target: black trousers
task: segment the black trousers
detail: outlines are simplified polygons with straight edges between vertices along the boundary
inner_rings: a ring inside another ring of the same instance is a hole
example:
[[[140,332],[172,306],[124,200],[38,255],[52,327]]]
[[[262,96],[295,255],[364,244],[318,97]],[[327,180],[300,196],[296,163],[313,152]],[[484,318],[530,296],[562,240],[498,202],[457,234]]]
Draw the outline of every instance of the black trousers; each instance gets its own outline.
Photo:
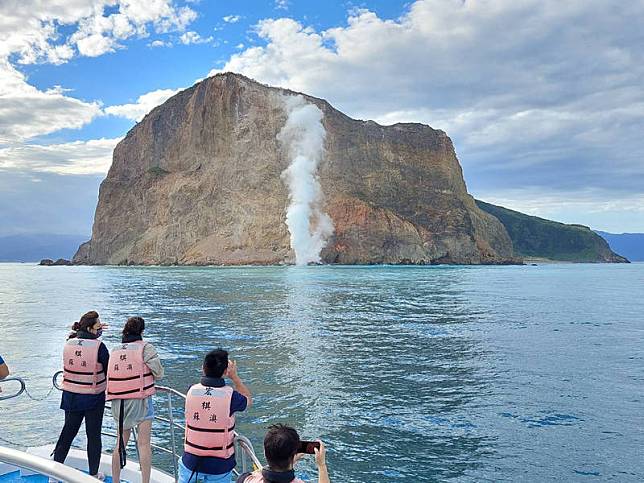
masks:
[[[102,449],[101,432],[104,410],[104,406],[102,405],[94,409],[85,411],[65,411],[65,422],[54,451],[54,460],[60,463],[64,463],[74,439],[78,433],[83,419],[85,419],[85,423],[87,439],[87,452],[89,467],[89,475],[96,475],[99,467]]]

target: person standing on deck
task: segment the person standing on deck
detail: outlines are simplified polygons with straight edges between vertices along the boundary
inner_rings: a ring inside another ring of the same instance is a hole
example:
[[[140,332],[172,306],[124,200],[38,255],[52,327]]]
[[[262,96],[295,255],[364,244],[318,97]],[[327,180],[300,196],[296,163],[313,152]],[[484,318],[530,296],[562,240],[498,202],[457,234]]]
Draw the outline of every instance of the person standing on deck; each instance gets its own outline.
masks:
[[[106,375],[109,353],[105,345],[99,340],[106,325],[102,324],[96,311],[90,311],[83,315],[79,321],[74,323],[63,351],[63,370],[62,395],[60,408],[65,411],[65,422],[53,453],[55,462],[64,463],[74,439],[78,433],[81,423],[85,420],[89,474],[103,480],[105,476],[98,473],[102,449],[101,432],[105,402]]]
[[[115,347],[111,352],[108,365],[107,399],[112,401],[112,414],[117,424],[119,437],[112,458],[112,480],[119,482],[121,469],[126,463],[125,449],[132,429],[137,427],[137,442],[143,483],[149,483],[151,471],[151,431],[154,412],[152,397],[155,392],[155,382],[163,377],[164,371],[156,350],[152,344],[144,341],[142,337],[146,322],[140,317],[129,317],[122,332],[122,344]]]
[[[235,361],[229,360],[227,351],[217,348],[206,355],[203,364],[203,376],[199,384],[193,385],[187,393],[185,408],[186,431],[184,453],[179,465],[179,483],[184,483],[202,481],[206,483],[230,483],[232,472],[236,465],[234,445],[235,413],[244,411],[252,405],[251,392],[244,384],[238,375]],[[225,384],[224,377],[228,377],[234,385],[235,389]]]

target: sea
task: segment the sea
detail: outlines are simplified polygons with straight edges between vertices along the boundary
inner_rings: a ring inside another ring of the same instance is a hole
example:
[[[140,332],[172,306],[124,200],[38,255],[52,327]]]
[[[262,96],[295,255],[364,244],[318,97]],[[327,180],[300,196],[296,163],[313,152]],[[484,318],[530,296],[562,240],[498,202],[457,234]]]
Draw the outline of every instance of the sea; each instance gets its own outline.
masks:
[[[29,264],[0,264],[0,352],[15,375],[25,379],[29,393],[0,403],[0,444],[24,447],[55,442],[63,422],[59,391],[52,389],[51,376],[61,368],[62,348],[71,324],[88,310],[96,310],[110,327],[102,338],[109,348],[117,343],[126,317],[137,315],[146,318],[145,338],[158,348],[167,375],[160,383],[183,392],[199,380],[202,358],[209,349],[224,347],[238,363],[240,375],[253,392],[254,407],[238,417],[237,429],[251,440],[262,460],[262,439],[269,424],[286,423],[296,428],[303,439],[322,439],[327,445],[329,470],[332,482],[529,481],[644,481],[644,263],[626,264],[547,264],[535,266],[419,266],[205,267],[41,267]],[[315,481],[315,467],[310,457],[298,467],[298,475]],[[168,429],[155,422],[154,442],[168,443]],[[155,465],[170,469],[168,456],[155,454]],[[114,441],[104,436],[104,449],[111,450]],[[163,398],[156,403],[159,414],[164,406]],[[106,412],[106,427],[113,423]]]

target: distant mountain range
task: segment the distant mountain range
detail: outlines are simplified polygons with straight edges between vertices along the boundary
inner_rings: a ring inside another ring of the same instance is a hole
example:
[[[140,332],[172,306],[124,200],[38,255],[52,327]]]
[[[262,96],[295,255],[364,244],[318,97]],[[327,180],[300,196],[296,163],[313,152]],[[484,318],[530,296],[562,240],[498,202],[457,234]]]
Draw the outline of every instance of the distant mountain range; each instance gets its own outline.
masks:
[[[644,261],[644,233],[628,233],[616,234],[600,231],[595,231],[608,242],[612,250],[632,261]]]
[[[21,235],[0,236],[0,262],[35,262],[45,258],[55,259],[61,258],[71,259],[80,244],[90,237],[86,235],[66,235],[44,234],[25,234]]]

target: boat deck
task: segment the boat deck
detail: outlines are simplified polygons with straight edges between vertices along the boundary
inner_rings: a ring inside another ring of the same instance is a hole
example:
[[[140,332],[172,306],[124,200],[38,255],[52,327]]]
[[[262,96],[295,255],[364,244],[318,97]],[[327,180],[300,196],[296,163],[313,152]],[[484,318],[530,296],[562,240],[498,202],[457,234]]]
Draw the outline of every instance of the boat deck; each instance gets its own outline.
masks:
[[[37,474],[32,471],[15,467],[4,463],[0,463],[0,483],[26,482],[35,483],[48,483],[48,477]],[[87,474],[88,465],[85,451],[73,447],[66,458],[65,465]],[[138,462],[132,460],[128,460],[127,465],[122,469],[121,476],[121,482],[126,483],[139,483],[141,480]],[[175,481],[173,476],[166,473],[152,467],[151,482],[156,483],[174,483]],[[28,454],[40,457],[49,460],[54,445],[48,445],[26,449]],[[111,473],[111,455],[103,454],[100,461],[99,471],[107,475]],[[112,477],[106,476],[105,482],[112,483]]]

